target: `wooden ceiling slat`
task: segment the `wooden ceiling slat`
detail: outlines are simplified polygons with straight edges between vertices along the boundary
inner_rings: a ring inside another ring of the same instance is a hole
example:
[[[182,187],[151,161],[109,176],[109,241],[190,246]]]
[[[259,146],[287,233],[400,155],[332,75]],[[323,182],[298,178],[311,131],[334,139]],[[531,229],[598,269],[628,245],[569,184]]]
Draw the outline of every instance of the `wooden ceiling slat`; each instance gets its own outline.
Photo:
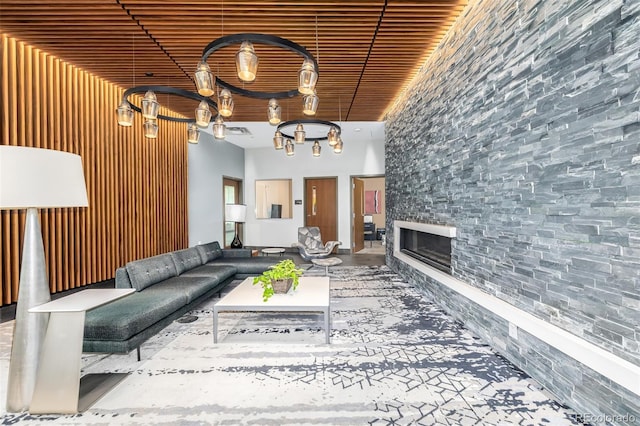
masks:
[[[467,0],[325,0],[313,1],[291,0],[249,0],[223,3],[204,0],[81,0],[75,1],[43,0],[0,0],[0,29],[6,33],[125,88],[135,84],[169,85],[194,91],[193,73],[204,47],[222,34],[253,32],[277,35],[291,40],[305,47],[317,57],[320,77],[317,89],[320,102],[317,119],[338,120],[340,104],[344,120],[378,120],[399,93],[416,73],[423,60],[434,48],[447,27],[466,6]],[[251,90],[274,91],[289,90],[295,87],[296,75],[302,59],[292,52],[266,45],[255,44],[260,63],[257,82],[243,86]],[[232,84],[242,86],[235,76],[233,57],[239,46],[231,46],[214,53],[208,61],[214,72]],[[261,121],[265,119],[265,101],[235,96],[234,121]],[[165,99],[174,111],[185,116],[193,116],[194,101],[173,96]],[[301,97],[280,100],[294,118],[303,118],[300,111]]]

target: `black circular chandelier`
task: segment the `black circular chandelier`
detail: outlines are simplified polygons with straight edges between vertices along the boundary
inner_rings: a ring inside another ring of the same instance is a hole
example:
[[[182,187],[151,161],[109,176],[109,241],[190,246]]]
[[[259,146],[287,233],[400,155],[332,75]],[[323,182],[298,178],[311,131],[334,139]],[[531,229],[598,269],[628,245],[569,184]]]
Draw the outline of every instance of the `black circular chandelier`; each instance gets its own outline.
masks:
[[[132,126],[133,122],[133,111],[141,113],[145,119],[144,124],[144,133],[147,138],[157,138],[158,126],[156,120],[160,119],[169,121],[189,123],[188,130],[188,142],[193,143],[198,143],[199,137],[199,132],[198,127],[207,127],[211,118],[211,114],[210,107],[217,111],[217,104],[212,100],[189,91],[177,88],[165,86],[145,85],[129,88],[124,92],[121,103],[117,110],[118,124],[127,127]],[[200,102],[195,112],[195,118],[189,118],[173,117],[159,114],[159,105],[156,94],[165,94],[179,96],[195,100]],[[129,99],[131,95],[145,93],[140,107],[136,105]]]
[[[232,93],[248,97],[268,100],[267,116],[270,124],[275,125],[281,123],[281,109],[278,103],[278,99],[290,98],[299,95],[303,95],[303,114],[308,115],[315,115],[319,101],[315,88],[318,78],[318,65],[316,60],[310,52],[302,46],[287,39],[272,35],[253,33],[239,33],[218,38],[207,45],[204,50],[194,76],[198,93],[203,96],[213,96],[216,92],[216,87],[222,88],[218,94],[219,115],[225,118],[232,116],[234,106]],[[235,61],[237,76],[241,81],[248,83],[253,82],[257,76],[259,59],[254,48],[253,43],[275,46],[292,52],[302,57],[303,61],[298,73],[297,88],[286,91],[274,92],[264,92],[240,88],[223,80],[218,76],[214,78],[207,61],[210,55],[223,48],[235,44],[241,44],[236,54]]]
[[[315,70],[315,75],[304,75],[300,78],[303,82],[296,88],[288,91],[274,92],[264,92],[248,90],[233,85],[216,76],[215,81],[216,85],[226,88],[232,92],[243,96],[260,99],[281,99],[294,97],[300,94],[311,94],[315,88],[318,77],[318,66],[316,60],[312,54],[302,46],[287,39],[272,35],[253,33],[240,33],[221,37],[211,42],[204,48],[200,64],[205,64],[210,55],[222,48],[235,44],[240,44],[241,48],[236,55],[236,66],[239,79],[246,82],[252,82],[256,78],[258,62],[252,43],[276,46],[293,52],[303,57],[305,62],[313,66],[311,70]],[[211,87],[206,83],[198,86],[199,93],[213,93],[207,89]],[[196,80],[198,85],[198,76]]]
[[[342,152],[343,144],[341,137],[341,127],[333,122],[323,120],[311,119],[300,119],[298,120],[292,120],[280,123],[278,126],[273,139],[274,149],[279,150],[284,149],[287,156],[291,156],[295,155],[295,151],[294,144],[303,144],[306,142],[313,142],[312,151],[314,157],[320,157],[321,149],[320,141],[328,141],[329,147],[333,149],[334,153],[339,154]],[[315,134],[309,135],[305,129],[304,125],[310,126],[316,129],[320,128],[322,132],[326,131],[326,133]],[[295,129],[292,134],[289,128]]]
[[[213,126],[213,134],[216,139],[224,139],[226,130],[224,119],[232,116],[234,105],[232,93],[251,98],[268,99],[267,117],[270,124],[278,125],[274,139],[276,149],[284,149],[290,157],[294,152],[292,138],[296,143],[313,142],[313,156],[320,156],[320,141],[327,140],[336,154],[342,151],[341,129],[338,125],[329,121],[310,119],[294,120],[285,122],[281,122],[281,109],[277,100],[303,95],[302,111],[304,115],[311,116],[315,115],[319,101],[315,87],[318,80],[318,64],[313,55],[301,45],[277,36],[257,33],[240,33],[221,37],[211,42],[204,48],[194,76],[197,93],[166,86],[136,86],[125,91],[122,101],[117,110],[119,124],[123,126],[131,126],[133,122],[133,111],[141,113],[145,119],[145,136],[149,138],[157,137],[157,119],[189,123],[188,132],[188,142],[198,143],[199,128],[207,128],[212,118],[211,108],[217,112]],[[265,92],[244,89],[229,83],[218,76],[214,77],[206,60],[219,49],[235,44],[241,45],[234,58],[238,77],[242,82],[251,82],[256,79],[259,60],[252,43],[274,46],[290,51],[302,57],[303,61],[298,71],[297,88],[278,92]],[[199,101],[199,105],[195,112],[195,119],[172,117],[158,114],[159,106],[156,93],[180,96]],[[327,134],[319,137],[306,136],[304,124],[327,127]],[[131,95],[145,93],[140,108],[128,100]],[[293,134],[287,132],[288,126],[296,126]],[[209,98],[217,94],[217,103]]]

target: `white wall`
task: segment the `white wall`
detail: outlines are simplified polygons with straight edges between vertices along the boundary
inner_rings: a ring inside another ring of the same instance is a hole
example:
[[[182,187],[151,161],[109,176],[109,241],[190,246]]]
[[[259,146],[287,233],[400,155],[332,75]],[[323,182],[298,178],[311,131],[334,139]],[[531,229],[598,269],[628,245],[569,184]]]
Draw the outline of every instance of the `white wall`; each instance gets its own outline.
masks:
[[[199,144],[189,144],[188,153],[188,209],[189,231],[189,246],[214,241],[223,242],[223,216],[224,212],[223,199],[223,177],[230,177],[238,179],[244,179],[244,149],[225,141],[218,141],[207,131],[201,131]]]
[[[342,242],[341,249],[349,249],[351,245],[351,176],[372,176],[384,174],[384,122],[349,122],[342,124],[343,153],[339,155],[332,152],[326,142],[322,142],[322,152],[320,157],[313,157],[311,153],[311,143],[296,146],[296,155],[288,158],[283,151],[276,151],[272,146],[273,128],[254,137],[263,138],[270,144],[265,148],[245,148],[245,202],[247,206],[247,218],[243,241],[247,246],[275,246],[288,247],[297,240],[297,228],[304,225],[304,205],[293,205],[293,219],[256,219],[255,210],[255,179],[278,179],[291,178],[293,200],[304,200],[304,177],[337,177],[338,189],[338,239]]]

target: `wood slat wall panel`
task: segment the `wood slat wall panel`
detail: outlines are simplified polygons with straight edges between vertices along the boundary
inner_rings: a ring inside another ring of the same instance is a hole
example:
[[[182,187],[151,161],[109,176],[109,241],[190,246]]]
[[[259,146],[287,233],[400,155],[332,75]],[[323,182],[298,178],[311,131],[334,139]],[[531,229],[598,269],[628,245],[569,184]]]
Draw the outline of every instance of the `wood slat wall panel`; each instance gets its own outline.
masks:
[[[1,35],[3,73],[1,80],[0,112],[1,144],[27,146],[74,152],[82,157],[89,200],[89,208],[44,209],[39,212],[51,292],[58,292],[114,278],[116,268],[129,261],[187,247],[187,149],[185,124],[161,121],[158,140],[148,140],[143,135],[141,117],[137,117],[133,128],[121,128],[116,123],[115,110],[125,90],[6,35]],[[0,211],[0,307],[17,301],[23,233],[26,214],[22,211]],[[163,107],[161,114],[176,115]]]

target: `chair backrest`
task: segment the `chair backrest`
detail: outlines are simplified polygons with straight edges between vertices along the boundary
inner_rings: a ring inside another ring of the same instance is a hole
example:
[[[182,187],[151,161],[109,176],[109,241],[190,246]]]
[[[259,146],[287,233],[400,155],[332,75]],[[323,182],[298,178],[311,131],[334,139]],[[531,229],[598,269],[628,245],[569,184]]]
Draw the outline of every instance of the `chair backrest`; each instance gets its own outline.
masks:
[[[298,242],[305,247],[309,249],[320,249],[324,248],[319,227],[298,227]]]

